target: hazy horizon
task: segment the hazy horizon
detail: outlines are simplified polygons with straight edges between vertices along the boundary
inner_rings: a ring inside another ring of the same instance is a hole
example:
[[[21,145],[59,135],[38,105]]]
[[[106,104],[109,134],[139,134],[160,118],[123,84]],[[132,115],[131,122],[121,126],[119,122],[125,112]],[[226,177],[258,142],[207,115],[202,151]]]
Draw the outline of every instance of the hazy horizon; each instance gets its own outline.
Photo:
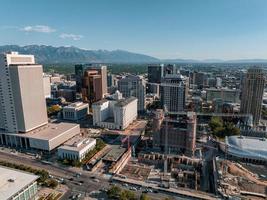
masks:
[[[118,49],[147,55],[162,59],[195,59],[199,60],[212,59],[232,60],[239,59],[267,59],[267,11],[267,1],[263,0],[229,0],[219,1],[205,0],[201,1],[193,0],[178,0],[158,1],[148,0],[144,1],[138,0],[133,1],[117,0],[112,1],[104,0],[90,1],[82,0],[76,1],[50,0],[39,2],[32,0],[13,2],[5,1],[1,2],[2,10],[0,17],[5,20],[0,21],[0,45],[13,44],[23,45],[36,44],[42,44],[56,46],[75,46],[82,49],[90,49],[95,50],[99,49],[110,50]],[[9,15],[11,10],[13,14]]]

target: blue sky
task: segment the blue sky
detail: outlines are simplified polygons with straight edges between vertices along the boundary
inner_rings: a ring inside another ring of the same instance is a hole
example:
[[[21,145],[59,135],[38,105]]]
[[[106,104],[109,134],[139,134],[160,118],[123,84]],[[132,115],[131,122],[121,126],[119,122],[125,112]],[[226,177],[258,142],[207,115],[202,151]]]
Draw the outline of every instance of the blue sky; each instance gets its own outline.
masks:
[[[267,58],[267,0],[42,0],[16,0],[12,1],[0,0],[1,5],[0,20],[0,45],[9,44],[27,45],[32,44],[41,44],[57,46],[75,46],[86,49],[105,49],[110,50],[121,49],[162,58],[222,59]]]

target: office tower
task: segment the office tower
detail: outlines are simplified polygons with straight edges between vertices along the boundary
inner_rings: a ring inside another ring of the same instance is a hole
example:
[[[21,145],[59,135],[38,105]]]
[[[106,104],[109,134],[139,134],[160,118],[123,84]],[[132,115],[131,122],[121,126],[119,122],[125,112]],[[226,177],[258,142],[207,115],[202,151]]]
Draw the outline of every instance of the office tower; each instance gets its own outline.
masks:
[[[148,68],[148,93],[160,93],[158,92],[159,88],[159,84],[161,83],[161,79],[163,76],[163,72],[164,66],[162,65],[149,65]]]
[[[188,93],[189,79],[179,74],[166,74],[166,75],[163,79],[162,77],[161,90],[161,101],[163,106],[166,106],[167,110],[171,112],[175,112],[184,111],[185,107],[186,100]]]
[[[223,101],[221,102],[236,103],[240,103],[240,90],[224,88],[216,89],[218,88],[209,88],[207,89],[206,90],[206,100],[209,101],[213,101],[215,99],[220,99]]]
[[[102,99],[103,98],[102,87],[102,77],[100,73],[99,75],[99,71],[89,69],[84,72],[84,75],[82,79],[82,97],[83,101],[89,103],[91,107],[92,103],[93,103]]]
[[[117,81],[116,75],[112,74],[109,73],[107,76],[107,86],[110,87],[116,87],[117,85],[118,79]]]
[[[76,91],[77,93],[81,93],[82,91],[82,81],[84,74],[84,73],[86,69],[89,65],[78,64],[76,65],[75,66],[75,71],[76,87]]]
[[[107,67],[99,64],[76,64],[75,67],[76,86],[76,90],[78,93],[82,93],[83,97],[83,101],[91,103],[99,100],[103,98],[107,93]]]
[[[145,82],[143,78],[139,76],[131,75],[127,75],[129,76],[124,77],[118,81],[118,90],[122,93],[124,98],[127,98],[132,96],[137,98],[138,100],[138,111],[140,112],[144,111],[145,107]]]
[[[258,124],[261,116],[262,103],[263,95],[265,84],[265,75],[262,69],[258,68],[254,67],[256,68],[250,68],[245,76],[242,88],[241,104],[240,111],[242,113],[248,114],[252,114],[254,123],[256,125]]]
[[[208,86],[211,87],[216,87],[217,88],[222,86],[222,79],[218,77],[210,77],[212,78],[207,78],[207,82],[206,80]]]
[[[45,100],[44,96],[43,79],[43,74],[42,65],[35,64],[35,60],[33,55],[20,55],[16,52],[9,53],[0,55],[0,105],[1,103],[0,112],[0,128],[6,132],[14,133],[21,132],[26,132],[34,129],[48,123]]]
[[[198,88],[202,88],[207,85],[208,77],[208,75],[206,73],[202,72],[198,72],[194,71],[192,76],[192,80],[193,80],[192,84],[197,86]]]
[[[179,73],[179,71],[176,65],[174,64],[167,64],[169,65],[164,65],[163,76],[166,76],[168,74],[175,74]]]
[[[180,74],[187,77],[190,77],[191,71],[190,70],[180,69]]]
[[[163,110],[158,110],[154,113],[153,122],[153,148],[159,148],[160,150],[164,150],[167,143],[167,149],[168,153],[176,153],[185,154],[189,156],[193,156],[195,152],[196,146],[196,134],[197,118],[195,112],[189,112],[179,120],[177,120],[177,115],[170,115],[167,119],[164,115]]]
[[[216,87],[222,87],[222,79],[220,77],[216,77]]]
[[[101,74],[101,89],[100,87],[102,96],[101,98],[103,98],[107,93],[107,66],[102,65],[98,64],[93,64],[89,66],[88,66],[87,70],[93,70],[97,71],[100,76]]]

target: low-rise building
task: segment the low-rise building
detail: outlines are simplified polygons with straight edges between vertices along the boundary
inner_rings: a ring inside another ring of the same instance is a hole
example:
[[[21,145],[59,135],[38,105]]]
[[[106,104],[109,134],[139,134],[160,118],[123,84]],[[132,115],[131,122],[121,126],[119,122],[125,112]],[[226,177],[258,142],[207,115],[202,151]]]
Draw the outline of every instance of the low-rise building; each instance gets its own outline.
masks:
[[[245,162],[249,162],[259,164],[266,164],[267,162],[267,142],[266,138],[253,137],[241,136],[230,136],[225,138],[225,144],[221,143],[220,146],[221,150],[222,150],[226,153],[228,157],[232,157],[235,159],[241,160]]]
[[[28,173],[13,169],[0,166],[0,199],[3,200],[22,200],[20,199],[27,200],[34,199],[35,196],[37,192],[37,180],[39,177],[33,174]]]
[[[215,88],[208,88],[210,89],[206,89],[206,97],[207,101],[213,101],[215,99],[222,99],[223,102],[238,103],[240,103],[240,90],[224,88],[217,89]]]
[[[71,139],[58,148],[58,157],[62,159],[77,160],[81,161],[90,150],[94,149],[94,148],[96,145],[96,139],[83,137],[79,136],[75,136],[75,137]]]
[[[17,133],[19,134],[11,133],[0,133],[0,145],[12,146],[13,147],[28,149],[35,149],[49,152],[60,146],[62,144],[76,135],[80,134],[80,128],[78,124],[60,122],[62,123],[48,123],[48,124],[23,134]]]
[[[128,97],[130,98],[122,99],[104,99],[92,104],[93,114],[93,125],[105,128],[112,129],[116,129],[123,130],[136,119],[137,119],[137,98],[133,97]]]
[[[89,105],[86,103],[80,102],[76,102],[64,107],[63,110],[63,119],[68,120],[76,121],[85,117],[86,117],[89,111]]]

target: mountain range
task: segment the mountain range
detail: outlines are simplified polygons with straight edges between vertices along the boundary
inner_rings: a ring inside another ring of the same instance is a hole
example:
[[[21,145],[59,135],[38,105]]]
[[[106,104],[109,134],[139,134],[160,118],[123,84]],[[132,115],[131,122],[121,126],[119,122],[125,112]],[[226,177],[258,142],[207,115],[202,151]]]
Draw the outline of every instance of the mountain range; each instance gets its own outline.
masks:
[[[57,63],[266,63],[267,59],[253,59],[231,60],[208,59],[206,60],[182,59],[163,59],[163,60],[150,56],[142,54],[135,53],[122,50],[115,50],[111,51],[105,50],[91,50],[81,49],[73,46],[67,47],[56,47],[44,45],[29,45],[25,46],[11,45],[4,45],[0,47],[0,53],[5,52],[12,51],[16,51],[22,54],[31,54],[35,55],[37,62],[42,64]]]

